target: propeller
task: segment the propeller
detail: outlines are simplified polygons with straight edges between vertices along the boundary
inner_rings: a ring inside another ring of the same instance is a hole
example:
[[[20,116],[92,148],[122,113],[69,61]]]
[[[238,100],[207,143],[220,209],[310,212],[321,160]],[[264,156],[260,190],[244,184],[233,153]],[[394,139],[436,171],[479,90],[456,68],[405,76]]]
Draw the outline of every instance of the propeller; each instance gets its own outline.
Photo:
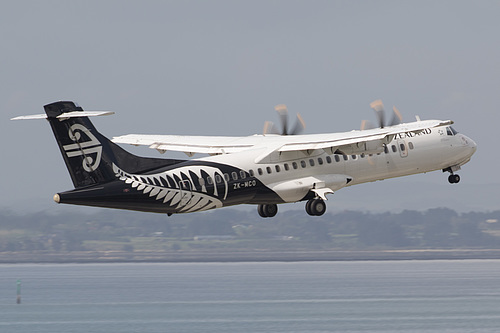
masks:
[[[369,104],[370,106],[375,112],[378,120],[378,124],[381,129],[387,126],[392,126],[397,125],[402,123],[402,118],[401,114],[398,109],[394,105],[393,110],[393,114],[390,122],[386,123],[385,119],[385,115],[384,106],[381,100],[377,100]],[[372,124],[367,121],[363,121],[361,126],[361,130],[374,128]]]
[[[297,112],[297,118],[293,127],[290,129],[288,124],[289,117],[287,108],[285,104],[281,104],[274,107],[280,117],[281,128],[277,127],[273,122],[267,121],[265,122],[263,132],[264,135],[268,134],[285,135],[296,135],[301,133],[305,128],[305,123],[301,116]]]
[[[392,126],[397,125],[402,123],[402,116],[398,109],[393,105],[393,114],[390,122],[386,124],[385,117],[385,113],[383,104],[381,100],[377,100],[369,104],[370,106],[375,112],[378,120],[378,124],[381,129],[387,126]],[[361,124],[361,130],[373,129],[376,127],[369,121],[363,120]],[[375,161],[370,153],[366,156],[370,165],[375,165]]]
[[[361,130],[365,130],[374,129],[375,127],[372,122],[371,122],[368,120],[362,120],[360,128]]]

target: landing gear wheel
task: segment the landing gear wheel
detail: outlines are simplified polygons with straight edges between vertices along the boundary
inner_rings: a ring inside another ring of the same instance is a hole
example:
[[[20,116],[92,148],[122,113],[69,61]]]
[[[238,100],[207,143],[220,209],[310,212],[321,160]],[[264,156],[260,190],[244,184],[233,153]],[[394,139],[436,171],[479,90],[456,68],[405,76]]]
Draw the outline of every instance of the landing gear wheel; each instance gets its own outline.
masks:
[[[305,209],[307,213],[308,214],[312,216],[314,216],[314,215],[311,209],[311,205],[314,200],[315,199],[311,199],[306,202],[306,204]]]
[[[449,174],[448,180],[450,184],[460,183],[459,182],[460,180],[460,176],[456,174],[451,174],[450,176]]]
[[[326,204],[323,199],[317,198],[315,199],[310,199],[306,204],[306,211],[309,215],[314,216],[319,216],[323,215],[326,211]]]
[[[258,206],[258,213],[260,217],[264,218],[268,217],[265,215],[264,208],[263,210],[264,205],[260,204]]]
[[[278,208],[276,204],[268,204],[263,206],[265,207],[264,209],[265,213],[267,216],[268,217],[273,217],[277,214],[278,210]]]
[[[265,218],[269,217],[273,217],[277,214],[278,210],[278,208],[276,204],[259,204],[258,207],[258,212],[261,217]]]

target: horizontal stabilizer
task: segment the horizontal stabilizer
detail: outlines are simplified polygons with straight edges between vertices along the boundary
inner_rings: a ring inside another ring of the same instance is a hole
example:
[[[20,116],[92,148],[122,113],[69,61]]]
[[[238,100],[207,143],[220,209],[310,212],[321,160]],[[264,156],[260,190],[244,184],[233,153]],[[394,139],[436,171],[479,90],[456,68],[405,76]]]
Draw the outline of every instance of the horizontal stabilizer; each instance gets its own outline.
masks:
[[[68,112],[60,114],[55,118],[61,119],[96,116],[102,116],[111,115],[115,113],[111,111],[71,111],[73,112]],[[20,116],[16,117],[10,119],[12,120],[21,120],[42,119],[46,119],[49,117],[45,114],[39,114],[35,115]]]
[[[40,119],[46,119],[47,117],[47,115],[45,114],[37,114],[35,115],[18,116],[10,119],[11,120],[23,120]]]

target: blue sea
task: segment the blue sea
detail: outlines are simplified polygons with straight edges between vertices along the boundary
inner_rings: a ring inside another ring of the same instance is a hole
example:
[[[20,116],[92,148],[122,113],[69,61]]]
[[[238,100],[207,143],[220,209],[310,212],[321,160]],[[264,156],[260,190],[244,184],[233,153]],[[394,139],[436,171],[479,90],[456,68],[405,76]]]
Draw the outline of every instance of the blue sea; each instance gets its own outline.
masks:
[[[457,332],[500,332],[500,260],[459,260],[453,261],[407,261],[260,263],[92,264],[36,264],[0,265],[0,332],[16,333],[47,332],[83,333],[96,332],[267,332]],[[16,305],[16,283],[19,278],[21,282],[22,303]]]

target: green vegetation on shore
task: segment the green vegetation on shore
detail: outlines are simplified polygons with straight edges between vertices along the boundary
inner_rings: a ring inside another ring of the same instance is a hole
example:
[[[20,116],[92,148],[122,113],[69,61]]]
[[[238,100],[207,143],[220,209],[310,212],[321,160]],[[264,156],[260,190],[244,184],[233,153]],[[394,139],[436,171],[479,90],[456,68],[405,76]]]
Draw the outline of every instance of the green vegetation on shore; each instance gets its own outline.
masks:
[[[400,213],[383,213],[379,214],[348,211],[326,215],[320,218],[312,218],[299,211],[282,212],[274,219],[261,219],[252,211],[226,209],[209,212],[168,217],[164,215],[107,210],[92,214],[53,215],[44,213],[19,215],[0,211],[0,254],[17,253],[44,255],[83,252],[155,253],[252,252],[260,253],[268,251],[325,251],[340,250],[347,251],[425,249],[500,249],[500,211],[485,213],[474,212],[461,214],[444,208],[423,211],[404,211]]]

